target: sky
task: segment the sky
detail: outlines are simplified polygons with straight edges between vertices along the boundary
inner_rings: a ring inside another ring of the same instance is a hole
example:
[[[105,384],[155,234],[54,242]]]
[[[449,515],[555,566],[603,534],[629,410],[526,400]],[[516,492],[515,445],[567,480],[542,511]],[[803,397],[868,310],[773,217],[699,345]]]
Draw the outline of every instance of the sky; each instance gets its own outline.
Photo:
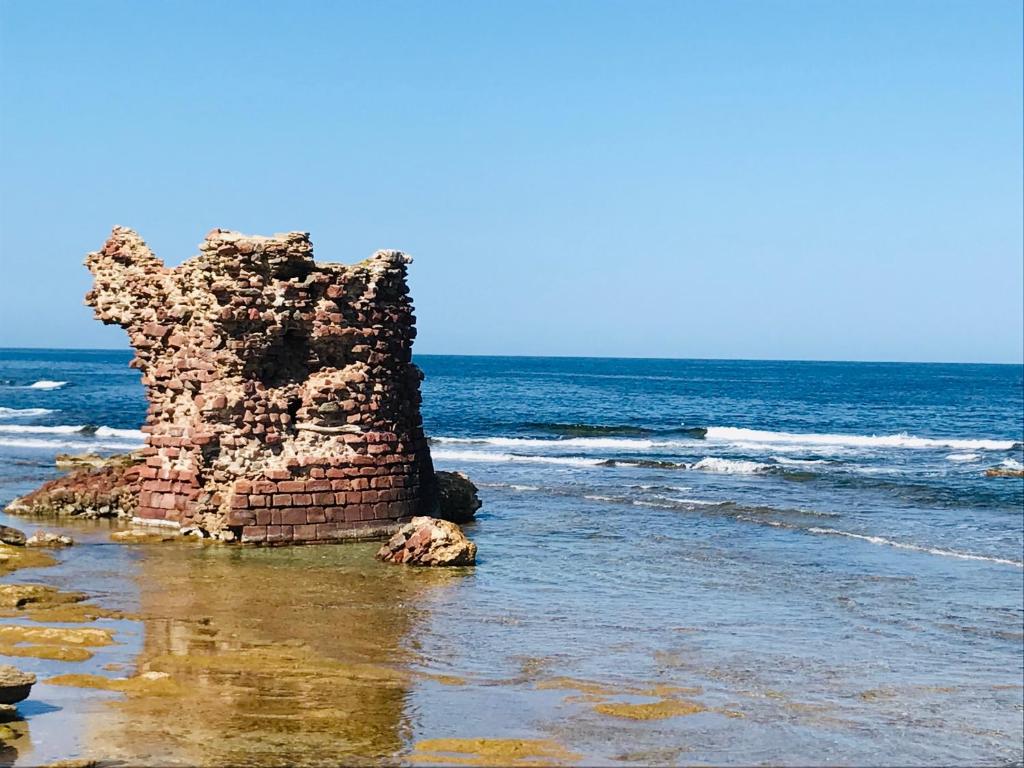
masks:
[[[1018,0],[741,2],[734,0],[499,2],[297,2],[0,0],[0,346],[126,348],[124,331],[97,323],[82,301],[91,281],[82,257],[102,245],[113,225],[131,226],[170,266],[184,261],[213,226],[253,233],[309,230],[319,261],[355,262],[379,248],[399,248],[414,256],[410,279],[418,320],[417,353],[995,362],[1021,362],[1024,352],[1024,206],[1022,3]]]

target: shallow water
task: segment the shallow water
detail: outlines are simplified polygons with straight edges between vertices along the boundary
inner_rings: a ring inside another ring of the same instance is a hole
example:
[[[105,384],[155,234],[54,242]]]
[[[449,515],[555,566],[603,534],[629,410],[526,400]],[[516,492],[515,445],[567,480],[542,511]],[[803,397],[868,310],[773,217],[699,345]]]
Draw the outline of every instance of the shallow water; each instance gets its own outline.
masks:
[[[886,365],[427,358],[423,412],[438,468],[466,470],[480,484],[485,506],[467,532],[481,548],[476,569],[425,572],[376,564],[367,544],[264,550],[184,544],[131,547],[109,544],[103,523],[74,523],[75,544],[54,568],[21,570],[3,579],[87,591],[92,602],[130,615],[78,625],[110,628],[116,641],[83,662],[11,659],[45,678],[72,673],[124,677],[155,671],[169,676],[125,693],[41,683],[22,707],[28,732],[17,744],[23,765],[82,755],[176,764],[382,762],[657,764],[1002,764],[1022,760],[1024,613],[1024,481],[983,477],[984,468],[1021,461],[1021,367]],[[37,429],[88,424],[132,431],[145,409],[136,376],[120,353],[8,352],[0,355],[0,393],[0,418],[0,501],[7,501],[52,474],[52,455],[70,443],[114,450],[133,441],[131,432]],[[55,389],[29,388],[39,380],[69,382]],[[702,439],[685,429],[709,428]]]

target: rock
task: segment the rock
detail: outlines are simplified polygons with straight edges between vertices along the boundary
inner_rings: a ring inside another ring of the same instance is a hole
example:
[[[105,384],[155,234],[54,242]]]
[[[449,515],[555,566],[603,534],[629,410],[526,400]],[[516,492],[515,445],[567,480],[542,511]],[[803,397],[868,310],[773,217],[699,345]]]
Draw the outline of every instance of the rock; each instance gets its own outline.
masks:
[[[109,457],[97,465],[85,461],[72,467],[67,474],[49,481],[28,495],[16,499],[9,504],[5,511],[11,514],[49,516],[66,516],[87,518],[116,517],[132,518],[139,502],[141,462],[140,457],[129,454]]]
[[[0,525],[0,542],[14,546],[24,546],[27,540],[26,535],[20,530],[4,525]]]
[[[108,456],[101,456],[94,454],[58,454],[55,459],[56,467],[60,470],[70,470],[86,468],[127,467],[140,462],[142,458],[137,452],[127,454],[116,454]]]
[[[38,530],[30,537],[25,541],[25,546],[32,547],[65,547],[73,545],[74,541],[70,536],[50,532],[43,530]]]
[[[997,467],[986,470],[985,475],[987,477],[1004,478],[1024,478],[1024,468],[1020,469],[1015,468]]]
[[[169,541],[179,538],[178,534],[166,531],[150,529],[130,529],[115,532],[110,535],[111,540],[118,543],[137,544],[148,544]]]
[[[475,564],[477,548],[475,544],[465,537],[458,525],[452,522],[435,518],[422,516],[413,518],[409,523],[405,525],[377,552],[376,557],[382,561],[423,566],[458,566]]]
[[[0,704],[15,704],[29,697],[32,685],[36,682],[36,677],[33,673],[24,672],[13,666],[0,663]]]
[[[33,584],[0,584],[0,608],[20,608],[30,605],[34,607],[49,607],[82,601],[87,597],[83,593],[71,592],[62,592],[53,586]]]
[[[439,511],[438,518],[460,524],[472,521],[476,512],[482,505],[477,493],[478,489],[464,472],[445,472],[436,472]]]

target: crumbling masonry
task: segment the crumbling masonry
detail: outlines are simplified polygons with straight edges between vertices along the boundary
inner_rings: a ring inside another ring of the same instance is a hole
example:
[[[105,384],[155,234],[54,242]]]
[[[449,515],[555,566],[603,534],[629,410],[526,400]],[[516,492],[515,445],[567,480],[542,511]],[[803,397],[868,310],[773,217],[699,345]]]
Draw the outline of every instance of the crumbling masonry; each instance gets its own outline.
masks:
[[[213,229],[197,255],[176,268],[166,268],[133,230],[117,227],[102,249],[85,258],[95,283],[85,299],[104,323],[121,325],[128,332],[149,401],[137,516],[228,540],[274,543],[340,539],[381,533],[413,515],[432,514],[436,507],[435,477],[421,422],[419,385],[423,375],[410,360],[415,321],[406,283],[408,257],[397,251],[380,251],[356,265],[315,263],[308,233],[294,232],[264,238]]]

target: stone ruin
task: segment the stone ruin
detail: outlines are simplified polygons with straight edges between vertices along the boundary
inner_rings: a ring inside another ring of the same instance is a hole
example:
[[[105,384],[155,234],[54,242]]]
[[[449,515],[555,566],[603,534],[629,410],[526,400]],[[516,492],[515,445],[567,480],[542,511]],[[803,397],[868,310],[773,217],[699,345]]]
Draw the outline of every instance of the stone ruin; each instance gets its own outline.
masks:
[[[320,541],[379,535],[412,517],[437,512],[437,483],[421,422],[419,385],[423,374],[411,361],[415,320],[406,282],[408,256],[386,249],[355,265],[316,263],[308,233],[297,232],[261,237],[214,229],[200,246],[200,254],[173,268],[165,267],[133,230],[117,227],[101,250],[88,255],[85,262],[95,279],[86,299],[100,321],[125,327],[136,355],[130,365],[140,369],[149,402],[136,515],[140,520],[160,522],[225,540],[265,543]]]

